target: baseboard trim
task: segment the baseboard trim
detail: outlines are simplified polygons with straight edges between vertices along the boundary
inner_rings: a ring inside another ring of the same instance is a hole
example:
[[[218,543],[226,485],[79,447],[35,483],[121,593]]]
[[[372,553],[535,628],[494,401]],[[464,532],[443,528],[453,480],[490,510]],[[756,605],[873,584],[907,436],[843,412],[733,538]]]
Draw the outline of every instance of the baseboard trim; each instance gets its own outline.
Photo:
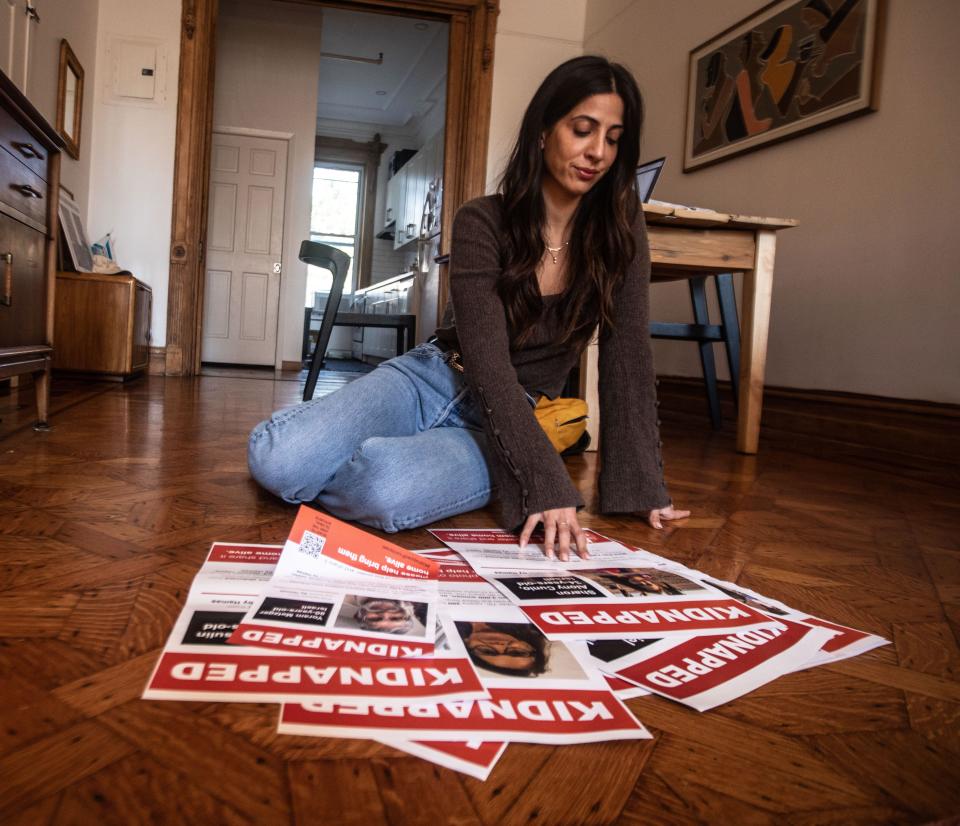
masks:
[[[281,362],[281,371],[289,371],[300,372],[303,368],[302,363],[298,361],[289,361],[285,360]]]
[[[927,479],[935,468],[940,478],[950,478],[960,485],[960,473],[947,457],[960,456],[960,406],[828,391],[811,391],[768,386],[765,390],[760,433],[761,453],[779,443],[815,455],[830,455],[875,466],[912,467],[911,475]],[[660,411],[665,425],[710,427],[704,384],[701,379],[663,376],[659,385]],[[724,381],[719,389],[724,433],[733,440],[737,416],[729,383]]]
[[[153,375],[164,375],[166,371],[166,346],[151,346],[149,349],[149,357],[148,374]]]
[[[880,411],[960,418],[960,404],[939,403],[930,401],[868,395],[839,391],[794,388],[766,385],[764,389],[764,397],[772,399],[792,399],[867,408]],[[703,378],[679,376],[658,375],[658,380],[664,385],[673,385],[679,387],[695,387],[700,391],[705,393]],[[732,392],[730,381],[718,380],[720,391],[727,394]]]

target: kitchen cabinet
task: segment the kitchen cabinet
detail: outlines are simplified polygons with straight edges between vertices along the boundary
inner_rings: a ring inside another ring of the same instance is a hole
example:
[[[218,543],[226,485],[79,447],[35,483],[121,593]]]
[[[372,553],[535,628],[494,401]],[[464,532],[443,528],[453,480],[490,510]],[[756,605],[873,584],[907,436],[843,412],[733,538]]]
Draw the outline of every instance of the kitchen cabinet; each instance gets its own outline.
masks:
[[[386,224],[394,223],[394,249],[404,248],[415,243],[419,236],[423,208],[430,182],[442,178],[444,135],[442,131],[435,135],[388,181],[385,220]]]
[[[402,209],[403,200],[405,195],[404,191],[406,179],[403,168],[400,171],[388,180],[387,185],[386,204],[384,218],[384,227],[385,229],[396,225],[397,218]]]

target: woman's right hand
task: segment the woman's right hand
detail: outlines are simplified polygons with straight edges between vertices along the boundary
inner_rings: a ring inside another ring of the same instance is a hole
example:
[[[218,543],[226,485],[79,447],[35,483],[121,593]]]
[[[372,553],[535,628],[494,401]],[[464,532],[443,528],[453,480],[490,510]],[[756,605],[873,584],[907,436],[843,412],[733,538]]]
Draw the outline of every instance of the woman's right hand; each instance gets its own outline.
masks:
[[[543,553],[549,559],[555,558],[554,545],[557,544],[556,557],[563,561],[569,561],[571,544],[581,559],[590,559],[586,537],[577,520],[577,511],[575,507],[568,507],[547,510],[532,514],[527,518],[520,536],[519,544],[521,549],[525,548],[537,524],[542,522],[544,527],[544,538]]]

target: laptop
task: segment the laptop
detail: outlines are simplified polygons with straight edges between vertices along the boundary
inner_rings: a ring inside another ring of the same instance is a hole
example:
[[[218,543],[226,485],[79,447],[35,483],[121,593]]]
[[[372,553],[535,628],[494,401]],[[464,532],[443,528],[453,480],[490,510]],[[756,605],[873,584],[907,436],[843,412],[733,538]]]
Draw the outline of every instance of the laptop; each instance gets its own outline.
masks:
[[[648,203],[665,162],[665,156],[645,163],[637,167],[636,176],[638,190],[641,202]]]

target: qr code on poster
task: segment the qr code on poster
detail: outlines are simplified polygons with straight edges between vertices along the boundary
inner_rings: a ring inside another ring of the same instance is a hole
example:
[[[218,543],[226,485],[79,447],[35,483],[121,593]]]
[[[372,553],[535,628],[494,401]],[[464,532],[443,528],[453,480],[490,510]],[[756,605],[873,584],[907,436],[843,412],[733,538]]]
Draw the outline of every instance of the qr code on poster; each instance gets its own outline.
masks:
[[[300,544],[300,552],[312,558],[316,559],[320,558],[326,539],[325,537],[320,536],[304,530]]]

